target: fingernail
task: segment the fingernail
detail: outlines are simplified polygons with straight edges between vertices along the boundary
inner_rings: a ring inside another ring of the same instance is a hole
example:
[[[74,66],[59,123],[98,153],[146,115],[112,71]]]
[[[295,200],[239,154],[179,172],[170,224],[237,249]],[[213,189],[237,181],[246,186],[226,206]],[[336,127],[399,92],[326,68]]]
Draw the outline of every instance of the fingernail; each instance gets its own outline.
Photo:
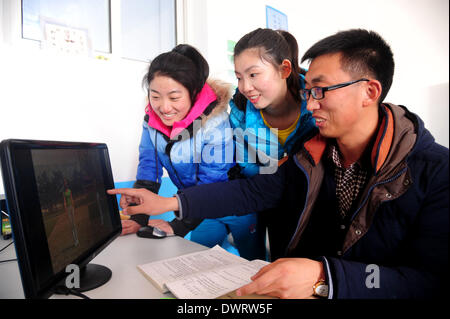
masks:
[[[241,296],[242,294],[240,290],[236,290],[236,294],[237,296]]]

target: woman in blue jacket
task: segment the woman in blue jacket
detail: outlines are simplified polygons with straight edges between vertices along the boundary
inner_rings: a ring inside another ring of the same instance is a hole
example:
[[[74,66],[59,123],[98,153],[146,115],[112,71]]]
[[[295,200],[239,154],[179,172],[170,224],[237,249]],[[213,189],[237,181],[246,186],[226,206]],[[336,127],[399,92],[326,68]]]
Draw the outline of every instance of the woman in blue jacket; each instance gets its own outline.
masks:
[[[235,142],[236,166],[229,172],[230,179],[251,177],[257,174],[273,174],[286,158],[288,154],[292,154],[298,141],[307,134],[311,132],[315,126],[311,113],[306,108],[306,102],[301,99],[299,92],[304,86],[304,75],[306,71],[301,68],[298,63],[298,45],[296,39],[287,31],[264,29],[257,29],[242,37],[237,43],[234,50],[235,73],[238,79],[238,88],[231,102],[230,123],[234,130]],[[274,259],[273,251],[280,245],[274,226],[280,223],[280,214],[269,210],[258,213],[258,230],[265,232],[266,227],[269,235],[270,254],[269,259]],[[256,134],[257,138],[253,137],[252,133]]]
[[[146,188],[158,194],[164,167],[171,180],[179,190],[191,186],[227,180],[227,172],[233,165],[233,142],[227,110],[231,86],[222,82],[208,80],[209,67],[206,61],[196,49],[188,45],[178,45],[171,51],[160,55],[153,60],[143,81],[148,88],[149,105],[147,106],[139,150],[139,162],[137,172],[137,180],[134,186],[138,188]],[[254,225],[253,216],[231,216],[215,220],[205,220],[205,225],[200,224],[202,220],[181,221],[176,219],[169,223],[173,231],[168,233],[183,236],[199,225],[200,235],[196,235],[197,228],[191,233],[191,240],[211,247],[222,242],[230,231],[241,255],[245,255],[252,248],[254,235],[249,229]],[[148,224],[148,216],[141,215],[122,222],[124,234],[137,232],[139,228]]]
[[[230,121],[235,133],[237,165],[233,170],[246,178],[260,173],[265,174],[273,173],[279,160],[291,153],[294,146],[299,139],[314,128],[314,120],[306,107],[306,102],[301,100],[299,90],[304,88],[304,75],[306,71],[298,65],[298,45],[296,39],[287,31],[259,28],[243,36],[237,43],[234,50],[235,70],[238,81],[238,88],[230,104],[231,109]],[[251,132],[258,134],[258,139],[252,138]],[[262,136],[257,132],[264,132],[267,136]]]

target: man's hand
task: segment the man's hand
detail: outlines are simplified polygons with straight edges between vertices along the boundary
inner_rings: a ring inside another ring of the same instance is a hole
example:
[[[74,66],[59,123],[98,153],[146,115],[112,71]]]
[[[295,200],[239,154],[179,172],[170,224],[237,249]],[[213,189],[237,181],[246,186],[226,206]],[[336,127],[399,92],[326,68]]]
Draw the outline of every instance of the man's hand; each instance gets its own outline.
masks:
[[[256,274],[251,278],[253,282],[238,289],[235,293],[239,296],[243,296],[252,294],[256,294],[273,296],[285,299],[297,299],[310,298],[313,294],[313,285],[320,279],[325,279],[323,271],[323,263],[309,259],[301,258],[282,258],[264,267]]]
[[[167,235],[173,235],[174,233],[173,229],[167,221],[159,219],[150,219],[148,223],[149,226],[155,227],[165,232],[166,232]]]
[[[172,210],[174,211],[179,210],[178,201],[175,197],[168,198],[160,196],[146,189],[123,188],[121,189],[115,189],[107,190],[107,194],[114,195],[118,194],[122,195],[119,203],[122,209],[124,215],[144,214],[151,215],[157,215]],[[129,206],[132,204],[136,204],[138,206]]]

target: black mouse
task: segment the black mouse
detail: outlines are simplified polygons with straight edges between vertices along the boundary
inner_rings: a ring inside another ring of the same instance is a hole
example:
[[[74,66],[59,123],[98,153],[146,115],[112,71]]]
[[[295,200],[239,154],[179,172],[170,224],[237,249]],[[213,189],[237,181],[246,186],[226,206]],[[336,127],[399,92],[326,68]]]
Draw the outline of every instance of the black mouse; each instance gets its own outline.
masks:
[[[145,238],[152,238],[159,239],[164,238],[167,236],[166,232],[163,231],[158,228],[150,226],[144,226],[139,229],[137,233],[137,236]]]

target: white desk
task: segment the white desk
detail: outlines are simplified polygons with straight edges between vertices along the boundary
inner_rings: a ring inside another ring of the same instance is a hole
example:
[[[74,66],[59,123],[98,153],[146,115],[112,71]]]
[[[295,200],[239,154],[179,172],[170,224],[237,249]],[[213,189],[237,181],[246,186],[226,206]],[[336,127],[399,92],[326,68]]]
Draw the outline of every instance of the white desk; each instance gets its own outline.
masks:
[[[177,236],[160,239],[154,239],[140,238],[133,234],[117,238],[96,257],[91,262],[107,266],[112,272],[112,277],[105,285],[90,291],[83,293],[93,299],[149,299],[170,298],[174,296],[169,293],[162,294],[137,270],[136,265],[207,249],[206,247]],[[15,262],[0,263],[0,299],[24,298],[17,261]],[[15,250],[13,244],[0,253],[0,260],[15,258]],[[59,299],[62,298],[79,298],[72,296],[53,295],[51,298]],[[0,249],[12,241],[10,240],[6,241],[2,239],[0,241]]]
[[[17,260],[12,262],[0,263],[0,299],[13,299],[24,298],[24,296]],[[4,260],[15,259],[16,257],[14,243],[0,253],[0,260]],[[12,239],[4,240],[0,236],[0,249],[12,242]]]

